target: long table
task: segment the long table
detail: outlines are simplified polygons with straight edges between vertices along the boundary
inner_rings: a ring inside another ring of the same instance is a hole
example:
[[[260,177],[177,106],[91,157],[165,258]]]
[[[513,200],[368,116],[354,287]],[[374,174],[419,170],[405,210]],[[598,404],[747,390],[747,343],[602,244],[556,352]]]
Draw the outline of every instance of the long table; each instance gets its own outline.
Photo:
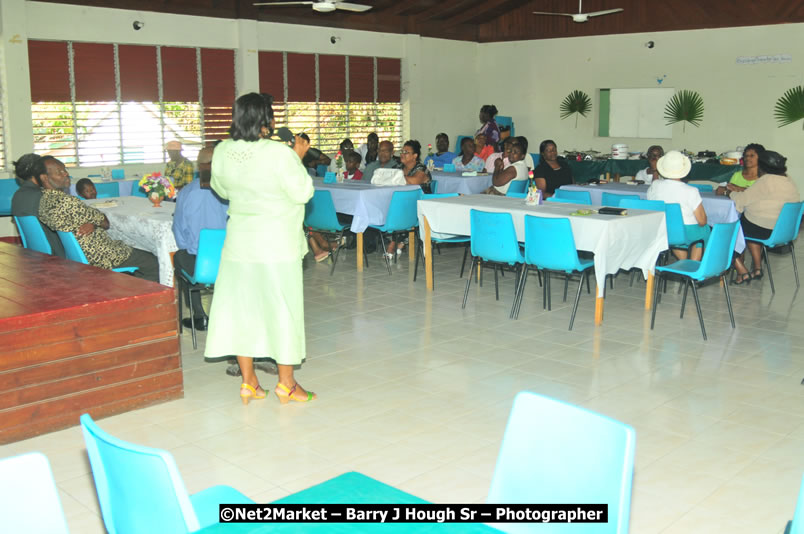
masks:
[[[633,160],[622,160],[609,159],[603,160],[580,161],[566,160],[572,171],[576,182],[585,183],[599,178],[604,174],[628,176],[635,176],[639,170],[647,168],[648,164],[645,159]],[[732,175],[740,167],[734,166],[706,163],[693,163],[691,170],[685,181],[694,180],[706,180],[717,182],[728,181]]]
[[[172,228],[173,215],[176,203],[164,200],[159,208],[154,208],[148,198],[129,196],[123,197],[86,200],[87,204],[94,206],[106,215],[110,222],[109,237],[120,240],[133,247],[151,252],[157,257],[159,264],[159,280],[162,285],[173,286],[173,270],[171,254],[178,250]],[[117,205],[109,207],[103,205],[112,201]]]
[[[407,191],[421,189],[419,185],[391,186],[379,186],[361,182],[325,183],[319,179],[314,179],[314,187],[318,190],[325,190],[330,191],[337,212],[352,215],[353,219],[350,228],[357,236],[357,270],[363,272],[363,232],[371,225],[384,225],[394,191]],[[409,253],[410,261],[415,261],[415,248],[412,244],[414,236],[411,231]]]
[[[481,193],[487,189],[492,184],[492,175],[488,173],[484,173],[473,176],[463,176],[463,172],[453,172],[433,171],[431,174],[432,180],[438,183],[436,192],[440,194],[445,193],[456,193],[468,195]]]
[[[471,235],[470,210],[476,209],[485,211],[511,213],[519,242],[525,242],[524,215],[533,215],[548,217],[566,217],[570,220],[577,248],[594,253],[595,273],[597,288],[595,319],[596,324],[602,323],[606,274],[616,274],[621,269],[641,268],[648,281],[646,292],[646,309],[650,309],[653,281],[653,270],[659,253],[668,248],[666,225],[663,213],[641,210],[629,210],[627,217],[595,214],[584,216],[571,216],[583,205],[550,203],[539,206],[527,206],[522,199],[491,195],[468,196],[418,201],[418,209],[420,224],[424,231],[425,261],[428,290],[433,290],[431,234]]]
[[[740,216],[736,209],[733,201],[727,197],[713,194],[715,193],[701,192],[702,203],[710,225],[733,222],[739,220]],[[601,206],[602,196],[605,191],[616,194],[636,194],[642,199],[646,199],[649,185],[628,185],[624,183],[610,183],[598,185],[572,185],[562,186],[560,189],[589,192],[593,206]],[[735,248],[736,253],[741,253],[745,248],[745,241],[742,228],[738,225],[738,236]]]

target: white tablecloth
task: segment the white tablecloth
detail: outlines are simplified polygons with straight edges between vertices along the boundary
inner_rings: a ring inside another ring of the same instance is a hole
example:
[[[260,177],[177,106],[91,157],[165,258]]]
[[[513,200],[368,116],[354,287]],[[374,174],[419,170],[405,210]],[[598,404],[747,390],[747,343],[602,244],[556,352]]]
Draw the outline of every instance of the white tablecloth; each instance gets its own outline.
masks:
[[[441,171],[434,171],[430,174],[433,180],[438,182],[437,193],[456,193],[468,195],[481,193],[487,189],[492,183],[492,174],[483,174],[476,176],[462,176],[462,172],[457,172],[449,173]]]
[[[369,183],[351,182],[324,184],[322,180],[314,180],[315,189],[330,191],[337,212],[346,214],[353,215],[351,230],[356,233],[364,232],[369,225],[384,225],[392,195],[396,191],[406,191],[420,189],[419,185],[391,186],[376,186]]]
[[[163,201],[160,207],[154,208],[148,198],[127,196],[110,199],[95,199],[86,201],[88,205],[101,204],[113,200],[117,202],[117,207],[98,207],[107,217],[110,223],[109,236],[114,239],[118,239],[133,247],[153,253],[159,261],[159,275],[160,283],[167,286],[173,286],[173,269],[170,254],[178,250],[172,230],[173,214],[176,206],[174,202]]]
[[[718,196],[713,193],[701,192],[702,201],[710,226],[720,223],[727,223],[739,220],[740,215],[737,211],[732,200],[724,196]],[[644,184],[631,186],[620,183],[610,183],[596,186],[588,185],[572,185],[562,186],[560,189],[580,191],[589,191],[593,206],[601,205],[603,191],[617,194],[636,194],[642,199],[646,199],[647,190],[649,186]],[[738,235],[735,247],[736,252],[741,253],[745,248],[745,241],[742,229],[738,224]]]
[[[527,206],[522,199],[490,195],[476,195],[442,199],[424,200],[418,202],[419,217],[426,216],[433,232],[456,235],[470,235],[470,210],[475,209],[492,212],[507,212],[512,214],[518,240],[524,242],[524,218],[526,214],[547,217],[569,217],[577,249],[594,253],[595,273],[599,297],[603,296],[606,274],[615,274],[620,269],[640,268],[645,276],[652,272],[659,254],[668,247],[665,218],[663,213],[642,210],[629,210],[628,216],[613,216],[594,214],[586,216],[569,216],[581,206],[572,204],[545,204],[541,206]]]

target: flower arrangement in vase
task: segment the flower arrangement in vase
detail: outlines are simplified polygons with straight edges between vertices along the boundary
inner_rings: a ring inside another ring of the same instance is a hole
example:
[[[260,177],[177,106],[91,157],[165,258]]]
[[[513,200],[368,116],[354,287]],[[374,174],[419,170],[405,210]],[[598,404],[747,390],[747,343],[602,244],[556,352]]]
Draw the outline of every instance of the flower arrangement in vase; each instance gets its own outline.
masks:
[[[344,159],[341,151],[339,151],[336,156],[335,160],[336,168],[336,178],[338,182],[342,182],[344,179],[344,170],[343,172],[344,165]]]
[[[163,198],[173,199],[176,195],[176,191],[174,186],[168,177],[164,177],[158,172],[144,175],[138,184],[146,193],[149,199],[155,207],[159,207]]]

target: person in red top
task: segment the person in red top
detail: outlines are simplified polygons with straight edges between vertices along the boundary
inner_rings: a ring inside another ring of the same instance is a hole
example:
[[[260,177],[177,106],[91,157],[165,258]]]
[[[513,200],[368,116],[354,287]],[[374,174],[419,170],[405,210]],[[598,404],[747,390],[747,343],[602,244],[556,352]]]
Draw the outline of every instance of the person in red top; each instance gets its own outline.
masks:
[[[494,151],[494,146],[486,144],[487,139],[485,134],[480,133],[475,135],[475,155],[476,155],[485,161]]]
[[[348,180],[362,180],[363,174],[359,169],[359,167],[362,161],[362,157],[360,153],[355,151],[346,154],[345,159],[345,168],[347,173],[346,178]]]

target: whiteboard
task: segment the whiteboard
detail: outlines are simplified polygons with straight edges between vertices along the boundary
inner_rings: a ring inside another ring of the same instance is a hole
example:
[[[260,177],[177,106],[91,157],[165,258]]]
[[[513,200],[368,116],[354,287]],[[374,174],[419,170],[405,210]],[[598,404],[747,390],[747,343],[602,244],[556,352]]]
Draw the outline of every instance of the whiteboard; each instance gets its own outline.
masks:
[[[672,138],[672,125],[667,125],[664,116],[665,107],[676,91],[672,88],[644,88],[640,89],[610,89],[609,137],[654,138]]]

